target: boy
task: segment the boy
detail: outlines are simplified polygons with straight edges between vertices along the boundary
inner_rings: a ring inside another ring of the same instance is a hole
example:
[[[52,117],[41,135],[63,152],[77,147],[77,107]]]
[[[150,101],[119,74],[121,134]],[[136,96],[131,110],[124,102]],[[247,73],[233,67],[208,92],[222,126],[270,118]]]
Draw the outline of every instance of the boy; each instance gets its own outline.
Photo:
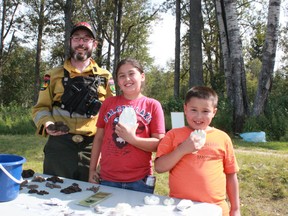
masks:
[[[222,208],[223,216],[229,215],[229,208],[226,199],[226,192],[230,202],[230,216],[239,216],[240,212],[239,189],[238,184],[237,173],[239,170],[230,137],[224,132],[218,129],[209,126],[217,111],[218,96],[215,91],[210,88],[201,86],[197,86],[190,89],[186,95],[184,107],[184,111],[188,126],[180,128],[176,128],[169,131],[159,144],[156,156],[155,165],[156,172],[161,173],[169,171],[169,180],[170,196],[181,199],[187,199],[200,202],[204,202],[217,204]],[[189,134],[196,130],[204,130],[206,134],[206,141],[204,145],[199,145],[199,138]]]

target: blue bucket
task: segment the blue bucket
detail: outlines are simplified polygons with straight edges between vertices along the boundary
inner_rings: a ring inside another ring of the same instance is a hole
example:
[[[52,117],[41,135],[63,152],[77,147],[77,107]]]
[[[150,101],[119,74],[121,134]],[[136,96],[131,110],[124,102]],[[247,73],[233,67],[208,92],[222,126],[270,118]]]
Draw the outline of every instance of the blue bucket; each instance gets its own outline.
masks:
[[[22,164],[26,162],[25,158],[20,156],[8,154],[0,154],[0,202],[2,202],[9,201],[14,199],[18,196],[20,188],[20,184],[22,181],[22,176],[21,178],[22,170]]]

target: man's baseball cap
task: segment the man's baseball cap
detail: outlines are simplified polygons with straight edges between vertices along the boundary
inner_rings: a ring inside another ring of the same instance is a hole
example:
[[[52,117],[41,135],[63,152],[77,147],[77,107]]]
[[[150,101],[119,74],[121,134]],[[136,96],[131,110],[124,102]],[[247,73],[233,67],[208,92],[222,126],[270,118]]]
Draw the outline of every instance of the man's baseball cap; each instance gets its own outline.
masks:
[[[90,24],[86,22],[80,22],[76,24],[75,24],[72,29],[70,36],[72,36],[74,32],[80,29],[86,30],[90,32],[91,36],[95,39],[96,39],[96,34],[94,30]]]

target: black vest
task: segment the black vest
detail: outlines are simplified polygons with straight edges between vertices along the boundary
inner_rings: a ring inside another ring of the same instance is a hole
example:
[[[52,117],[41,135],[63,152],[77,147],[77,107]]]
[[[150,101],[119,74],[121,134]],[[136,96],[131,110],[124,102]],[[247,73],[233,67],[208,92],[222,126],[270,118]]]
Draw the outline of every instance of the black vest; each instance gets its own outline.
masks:
[[[101,83],[101,78],[97,75],[93,74],[93,76],[78,76],[71,79],[69,73],[65,68],[64,70],[64,76],[62,81],[64,88],[64,92],[61,98],[61,102],[60,107],[65,110],[69,111],[70,115],[74,112],[82,115],[86,114],[88,118],[92,115],[97,115],[102,103],[98,99],[98,88]]]

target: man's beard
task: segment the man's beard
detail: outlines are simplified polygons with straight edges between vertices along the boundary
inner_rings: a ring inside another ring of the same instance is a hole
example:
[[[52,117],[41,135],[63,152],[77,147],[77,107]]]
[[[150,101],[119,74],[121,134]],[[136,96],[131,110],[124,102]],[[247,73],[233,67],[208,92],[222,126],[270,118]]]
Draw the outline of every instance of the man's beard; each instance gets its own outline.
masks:
[[[85,52],[78,53],[75,49],[71,48],[70,49],[70,56],[76,60],[80,61],[84,61],[91,57],[92,55],[92,50],[85,50]]]

